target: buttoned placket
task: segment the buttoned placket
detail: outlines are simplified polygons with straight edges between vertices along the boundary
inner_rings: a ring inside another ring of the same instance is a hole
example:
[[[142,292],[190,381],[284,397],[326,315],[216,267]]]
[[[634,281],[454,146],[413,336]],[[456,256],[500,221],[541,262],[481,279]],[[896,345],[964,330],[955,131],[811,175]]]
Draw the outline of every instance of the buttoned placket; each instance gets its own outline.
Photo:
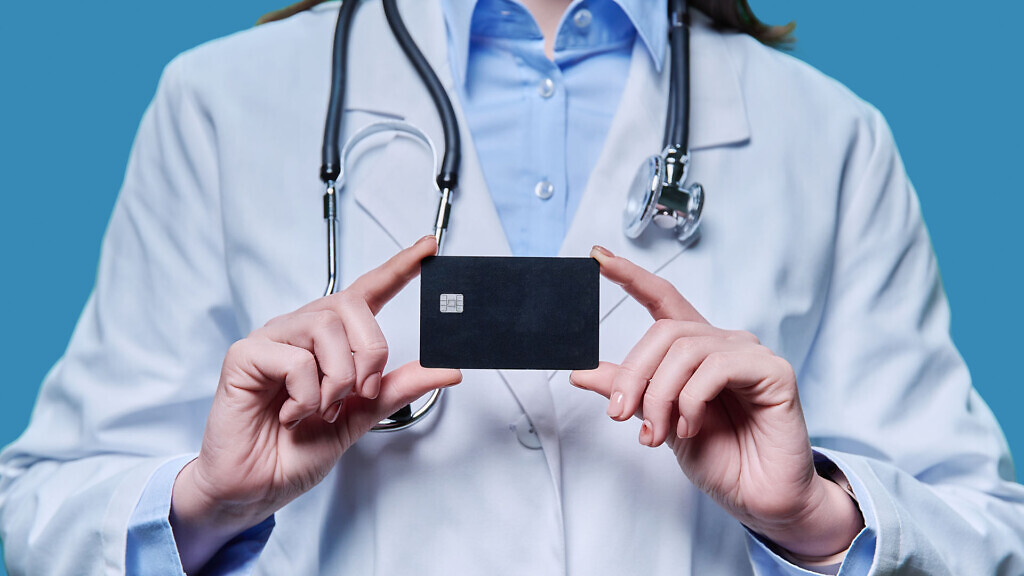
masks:
[[[474,135],[491,192],[514,255],[551,256],[558,254],[589,176],[602,134],[591,132],[602,114],[610,118],[600,81],[576,69],[590,67],[591,57],[601,55],[602,78],[616,78],[628,61],[620,60],[633,44],[635,29],[625,21],[625,15],[609,0],[575,0],[562,18],[554,42],[553,59],[546,58],[543,37],[533,15],[515,0],[478,0],[472,19],[467,68],[473,75],[464,86],[467,115],[471,124],[496,127]],[[604,56],[615,51],[616,65]],[[613,88],[622,88],[618,81],[612,81]],[[570,110],[570,98],[578,99]]]
[[[524,94],[531,102],[530,127],[532,159],[529,165],[534,183],[531,191],[523,190],[523,194],[532,192],[536,206],[529,227],[527,245],[530,254],[556,254],[560,245],[546,245],[543,239],[548,237],[539,231],[557,229],[564,232],[568,224],[567,211],[569,187],[568,164],[566,159],[568,98],[559,61],[560,51],[567,47],[574,47],[585,43],[593,20],[593,15],[584,3],[576,3],[564,18],[556,36],[554,62],[542,54],[542,43],[533,43],[526,58],[520,57],[516,60],[536,82],[535,94]]]

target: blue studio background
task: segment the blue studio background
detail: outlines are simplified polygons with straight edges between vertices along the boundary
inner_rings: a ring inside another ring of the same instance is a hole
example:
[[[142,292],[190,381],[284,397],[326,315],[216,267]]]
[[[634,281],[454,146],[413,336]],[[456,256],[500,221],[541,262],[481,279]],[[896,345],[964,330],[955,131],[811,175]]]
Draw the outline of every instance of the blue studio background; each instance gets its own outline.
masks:
[[[260,14],[282,6],[288,0],[181,0],[171,3],[146,3],[111,0],[91,3],[57,0],[49,2],[7,2],[0,27],[0,169],[4,190],[0,211],[0,245],[3,257],[0,299],[4,306],[0,351],[5,376],[0,391],[0,447],[14,440],[25,427],[45,373],[62,352],[93,283],[101,239],[118,190],[134,133],[164,65],[177,53],[206,40],[250,27]],[[1019,416],[1024,399],[1020,366],[1024,304],[1019,296],[1024,243],[1019,234],[1024,195],[1019,166],[1024,153],[1024,97],[1018,36],[1024,3],[1006,2],[974,10],[951,0],[925,2],[782,0],[753,0],[753,8],[766,22],[798,21],[796,55],[844,83],[887,115],[921,199],[953,310],[953,334],[974,375],[975,384],[999,418],[1019,462],[1024,452],[1024,424]]]

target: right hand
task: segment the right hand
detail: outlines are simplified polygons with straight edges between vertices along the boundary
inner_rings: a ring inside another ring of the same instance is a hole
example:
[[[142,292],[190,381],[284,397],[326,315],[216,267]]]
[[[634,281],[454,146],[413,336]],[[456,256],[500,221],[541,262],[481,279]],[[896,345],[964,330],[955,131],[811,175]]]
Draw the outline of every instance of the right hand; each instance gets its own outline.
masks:
[[[335,465],[345,451],[382,419],[431,390],[460,383],[462,376],[458,370],[424,369],[415,361],[383,375],[388,355],[387,344],[374,315],[419,273],[420,260],[436,253],[436,241],[429,235],[364,275],[342,292],[321,298],[289,314],[277,317],[232,346],[226,356],[198,457],[182,469],[175,482],[172,497],[171,521],[186,573],[201,568],[223,544],[242,531],[257,524],[320,482]]]

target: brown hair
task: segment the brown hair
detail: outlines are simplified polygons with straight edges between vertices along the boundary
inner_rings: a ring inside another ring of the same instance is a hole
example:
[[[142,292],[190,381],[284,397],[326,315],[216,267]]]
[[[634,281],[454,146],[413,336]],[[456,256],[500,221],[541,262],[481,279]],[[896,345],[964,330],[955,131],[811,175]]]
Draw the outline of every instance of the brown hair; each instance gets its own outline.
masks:
[[[794,21],[782,26],[766,25],[755,16],[749,5],[748,0],[691,0],[692,5],[706,14],[714,23],[716,27],[735,30],[748,34],[763,43],[772,46],[780,47],[796,41],[792,34],[796,25]]]
[[[773,26],[764,24],[753,13],[747,0],[692,0],[693,6],[708,15],[717,27],[735,30],[748,34],[765,44],[778,47],[794,42],[792,33],[796,23],[792,22],[784,26]],[[284,19],[313,7],[326,0],[300,0],[299,2],[264,15],[256,23],[261,24]]]

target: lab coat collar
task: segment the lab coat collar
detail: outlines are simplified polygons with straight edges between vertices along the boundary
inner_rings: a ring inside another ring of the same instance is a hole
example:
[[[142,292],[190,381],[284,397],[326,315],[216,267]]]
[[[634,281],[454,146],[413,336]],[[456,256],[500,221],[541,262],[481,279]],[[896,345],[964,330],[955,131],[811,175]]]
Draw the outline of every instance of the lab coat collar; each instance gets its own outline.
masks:
[[[639,242],[628,241],[622,233],[619,212],[636,169],[645,157],[660,151],[667,104],[669,66],[658,70],[639,41],[634,47],[628,81],[602,151],[561,250],[562,255],[584,256],[598,240],[651,269],[657,269],[678,252],[678,243],[662,234],[648,234]],[[410,27],[411,33],[452,98],[462,133],[462,162],[445,253],[464,255],[508,255],[512,254],[485,181],[459,100],[448,58],[443,15],[439,3],[401,0],[400,7]],[[700,149],[743,143],[751,137],[740,80],[724,37],[710,27],[709,18],[694,12],[691,39],[691,151],[697,152],[693,164],[693,178],[700,180]],[[408,246],[430,229],[437,202],[436,192],[420,184],[432,181],[426,155],[405,137],[392,137],[381,153],[365,160],[383,176],[370,183],[354,187],[355,199],[390,233],[399,246]],[[363,17],[376,23],[363,29],[368,41],[372,34],[384,34],[388,39],[369,42],[376,54],[372,62],[360,62],[393,88],[354,90],[351,107],[378,111],[385,117],[401,117],[422,128],[440,147],[444,138],[434,105],[396,43],[391,38],[379,3],[365,3],[359,10]],[[386,73],[381,71],[378,62],[389,62]]]
[[[647,49],[647,53],[652,60],[656,69],[660,71],[664,61],[668,38],[667,7],[667,0],[613,0],[627,16]],[[448,34],[450,35],[453,49],[452,61],[455,65],[455,81],[461,87],[465,84],[472,29],[473,16],[479,0],[442,0],[443,11]],[[575,0],[566,12],[570,11],[583,0]]]

